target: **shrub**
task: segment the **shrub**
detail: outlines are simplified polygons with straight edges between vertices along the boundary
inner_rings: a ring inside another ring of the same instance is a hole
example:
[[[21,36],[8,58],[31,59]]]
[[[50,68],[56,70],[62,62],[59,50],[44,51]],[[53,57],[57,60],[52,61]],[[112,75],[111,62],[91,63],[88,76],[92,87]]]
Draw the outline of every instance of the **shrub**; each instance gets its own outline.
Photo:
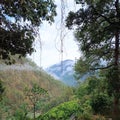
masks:
[[[66,102],[59,105],[60,106],[55,107],[42,116],[39,117],[38,120],[69,120],[70,117],[74,114],[81,110],[82,112],[82,109],[80,109],[79,104],[77,101],[69,101],[71,102]]]
[[[29,118],[27,118],[28,112],[28,105],[23,103],[23,104],[19,106],[19,107],[15,112],[12,118],[12,120],[29,120]]]
[[[4,89],[3,84],[1,80],[0,81],[0,102],[1,102],[5,88]]]
[[[92,97],[91,102],[91,106],[95,113],[102,114],[103,114],[103,111],[104,113],[109,111],[110,109],[111,104],[110,106],[111,103],[110,98],[107,94],[101,93],[102,94],[97,94],[93,96],[95,97]]]

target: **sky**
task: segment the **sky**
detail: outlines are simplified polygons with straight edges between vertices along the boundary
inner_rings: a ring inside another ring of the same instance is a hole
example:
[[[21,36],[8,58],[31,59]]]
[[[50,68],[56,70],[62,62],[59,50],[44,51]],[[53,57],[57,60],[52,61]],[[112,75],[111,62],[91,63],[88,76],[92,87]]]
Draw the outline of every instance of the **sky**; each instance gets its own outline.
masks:
[[[57,16],[55,18],[55,22],[51,25],[50,25],[46,22],[42,22],[44,23],[40,26],[39,35],[36,39],[35,43],[33,45],[36,51],[30,57],[38,66],[43,68],[44,69],[54,64],[61,62],[61,60],[65,60],[68,59],[74,60],[80,57],[80,52],[78,48],[77,42],[75,40],[73,33],[73,31],[71,31],[66,28],[64,28],[63,33],[64,36],[65,34],[65,38],[63,40],[63,55],[62,59],[61,58],[60,47],[61,49],[60,34],[61,28],[60,24],[61,16],[61,5],[60,1],[62,0],[55,0],[55,2],[57,6]],[[79,6],[76,6],[74,2],[74,0],[64,0],[65,2],[65,11],[64,17],[67,16],[68,11],[76,11]]]

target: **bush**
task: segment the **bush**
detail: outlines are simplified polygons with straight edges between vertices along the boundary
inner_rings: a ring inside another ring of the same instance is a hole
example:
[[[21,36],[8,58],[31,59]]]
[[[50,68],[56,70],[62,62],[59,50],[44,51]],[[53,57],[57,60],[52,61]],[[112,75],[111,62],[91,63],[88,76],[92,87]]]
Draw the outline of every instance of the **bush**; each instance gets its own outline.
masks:
[[[31,119],[27,118],[28,112],[28,105],[27,104],[23,104],[19,106],[19,107],[15,112],[12,118],[12,120],[29,120]]]
[[[83,113],[78,115],[78,119],[76,120],[93,120],[92,117],[93,116],[89,113]]]
[[[104,111],[104,113],[109,111],[110,110],[111,102],[110,98],[107,94],[101,93],[102,94],[97,94],[93,96],[95,97],[92,97],[91,102],[91,106],[95,113],[102,114],[103,114]]]
[[[4,89],[3,84],[1,80],[0,81],[0,102],[1,102],[5,88]]]
[[[39,117],[38,120],[69,120],[70,117],[74,114],[81,110],[82,112],[82,109],[80,109],[79,104],[77,101],[69,101],[71,102],[67,102],[63,103],[56,107],[52,109],[42,116]]]
[[[107,120],[104,116],[98,115],[94,115],[92,120]]]

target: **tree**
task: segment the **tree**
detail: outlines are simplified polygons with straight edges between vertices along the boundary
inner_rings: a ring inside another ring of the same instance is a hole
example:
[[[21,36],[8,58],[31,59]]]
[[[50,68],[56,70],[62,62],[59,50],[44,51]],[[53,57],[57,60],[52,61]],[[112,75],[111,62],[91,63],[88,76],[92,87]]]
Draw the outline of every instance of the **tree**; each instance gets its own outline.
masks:
[[[95,113],[99,114],[103,113],[101,114],[106,114],[107,112],[111,110],[111,103],[110,99],[108,95],[104,93],[99,93],[101,94],[95,94],[93,98],[92,96],[91,103],[92,109],[93,109]]]
[[[112,92],[114,96],[114,119],[117,120],[120,115],[120,109],[119,111],[120,102],[119,104],[120,98],[120,1],[118,0],[76,0],[78,4],[81,4],[81,8],[76,12],[70,12],[66,20],[67,22],[66,26],[71,29],[74,26],[76,26],[75,36],[77,41],[78,41],[80,48],[83,52],[83,57],[78,60],[75,66],[76,72],[78,74],[84,70],[85,73],[88,70],[107,69],[108,71],[108,75],[106,75],[106,77],[109,81],[110,85],[112,88]]]
[[[39,102],[41,98],[42,98],[46,97],[44,96],[47,95],[47,91],[44,89],[40,87],[38,86],[40,85],[34,84],[31,89],[26,88],[28,89],[25,90],[26,94],[26,95],[31,102],[31,103],[33,107],[34,120],[35,120],[36,116],[36,108],[37,102]]]
[[[54,0],[0,0],[0,42],[1,40],[0,49],[0,59],[9,60],[9,62],[11,58],[10,56],[12,55],[19,54],[19,56],[24,56],[27,54],[31,54],[34,50],[32,44],[35,38],[36,32],[36,28],[45,20],[51,23],[55,20],[53,19],[56,14],[55,7],[56,9],[56,6],[53,1]]]

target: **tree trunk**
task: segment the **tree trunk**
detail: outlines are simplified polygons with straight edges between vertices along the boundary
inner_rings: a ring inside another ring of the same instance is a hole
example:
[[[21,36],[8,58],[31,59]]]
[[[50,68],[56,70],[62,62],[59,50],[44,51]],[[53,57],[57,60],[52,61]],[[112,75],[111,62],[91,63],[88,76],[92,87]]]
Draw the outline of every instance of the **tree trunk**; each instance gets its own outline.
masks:
[[[119,103],[119,99],[115,97],[114,98],[114,109],[113,116],[113,120],[120,120],[120,116]]]
[[[120,82],[119,71],[120,73],[119,66],[119,30],[117,30],[115,34],[115,66],[114,67],[115,71],[113,72],[115,72],[115,76],[114,77],[116,78],[113,78],[114,82],[114,107],[113,116],[113,120],[120,120],[120,102],[119,104],[120,100],[119,102],[120,98]]]
[[[33,111],[34,117],[33,115],[34,119],[35,120],[36,115],[35,117],[36,108],[36,104],[33,104]]]

